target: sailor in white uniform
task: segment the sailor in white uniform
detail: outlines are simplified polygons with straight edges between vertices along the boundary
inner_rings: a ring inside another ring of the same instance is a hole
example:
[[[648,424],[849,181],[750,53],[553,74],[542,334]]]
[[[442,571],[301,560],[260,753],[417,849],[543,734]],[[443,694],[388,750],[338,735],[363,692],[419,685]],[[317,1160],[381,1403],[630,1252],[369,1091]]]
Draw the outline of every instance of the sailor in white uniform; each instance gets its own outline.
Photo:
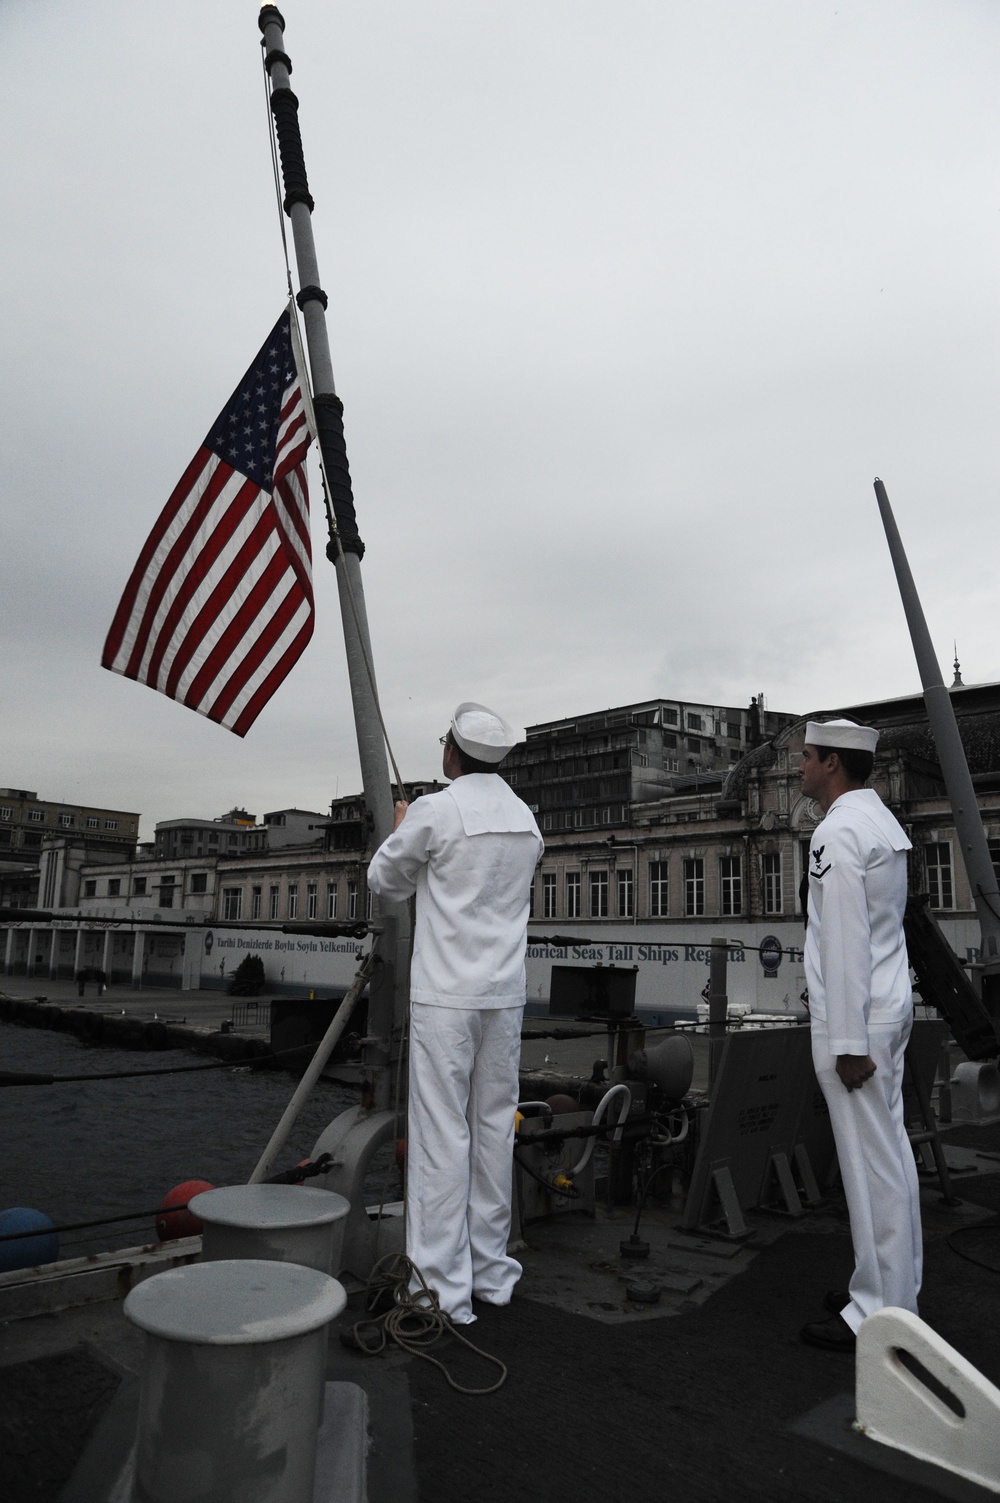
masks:
[[[914,1155],[905,1130],[902,1100],[903,1055],[912,1024],[912,998],[903,926],[907,889],[907,835],[875,792],[862,786],[872,770],[878,731],[844,720],[807,723],[801,768],[803,792],[817,801],[826,815],[811,837],[805,961],[815,1071],[829,1108],[849,1214],[856,1265],[846,1298],[826,1297],[833,1318],[804,1326],[801,1335],[810,1344],[849,1352],[864,1318],[886,1305],[916,1311],[922,1264],[919,1190]]]
[[[443,771],[451,787],[395,808],[395,830],[373,855],[368,872],[368,887],[378,896],[397,901],[416,893],[416,924],[412,959],[406,1193],[406,1251],[456,1325],[473,1322],[472,1295],[494,1305],[508,1304],[522,1266],[506,1252],[510,1229],[513,1139],[518,1091],[521,1022],[525,1000],[525,953],[531,882],[544,845],[531,812],[496,772],[518,737],[508,724],[488,708],[468,701],[458,706],[444,743]]]

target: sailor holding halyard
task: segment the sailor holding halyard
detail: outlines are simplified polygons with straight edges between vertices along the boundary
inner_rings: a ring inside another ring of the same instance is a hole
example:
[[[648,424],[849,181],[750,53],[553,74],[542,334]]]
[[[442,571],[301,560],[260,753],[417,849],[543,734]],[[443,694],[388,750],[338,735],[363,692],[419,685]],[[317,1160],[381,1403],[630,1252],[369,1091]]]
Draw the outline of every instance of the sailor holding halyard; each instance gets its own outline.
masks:
[[[406,1197],[406,1252],[438,1297],[441,1308],[457,1325],[473,1322],[472,1295],[495,1305],[507,1305],[522,1268],[507,1252],[511,1211],[512,1158],[522,1017],[526,993],[524,964],[531,881],[543,847],[535,819],[496,771],[518,738],[506,721],[485,707],[468,701],[457,707],[444,743],[443,770],[450,788],[395,807],[395,830],[373,855],[367,877],[375,895],[397,901],[416,893],[416,924],[412,959]]]
[[[904,1121],[902,1097],[903,1058],[912,1023],[912,998],[903,926],[907,889],[907,835],[875,792],[862,786],[872,770],[878,731],[846,720],[807,723],[801,770],[803,793],[817,801],[826,815],[811,837],[805,959],[815,1071],[829,1109],[849,1213],[856,1266],[846,1296],[826,1295],[833,1318],[804,1326],[802,1340],[828,1349],[851,1351],[862,1320],[885,1305],[916,1311],[923,1262],[917,1172]]]

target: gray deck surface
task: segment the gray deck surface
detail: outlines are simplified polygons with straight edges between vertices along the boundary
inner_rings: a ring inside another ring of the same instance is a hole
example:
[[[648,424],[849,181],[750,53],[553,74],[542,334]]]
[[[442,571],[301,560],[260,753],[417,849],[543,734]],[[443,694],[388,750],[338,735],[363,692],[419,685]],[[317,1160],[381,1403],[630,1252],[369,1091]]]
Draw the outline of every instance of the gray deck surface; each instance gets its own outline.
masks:
[[[345,1351],[333,1333],[329,1378],[359,1384],[368,1394],[376,1440],[369,1480],[371,1503],[466,1503],[479,1498],[564,1503],[630,1498],[812,1500],[902,1503],[975,1494],[941,1490],[934,1475],[915,1464],[910,1476],[889,1475],[886,1453],[843,1432],[854,1379],[852,1358],[808,1349],[797,1340],[801,1323],[822,1317],[822,1293],[845,1284],[852,1264],[844,1207],[834,1204],[796,1223],[754,1215],[752,1244],[729,1257],[676,1234],[676,1213],[662,1205],[642,1225],[654,1248],[644,1272],[665,1285],[659,1306],[629,1302],[616,1243],[632,1230],[629,1210],[591,1220],[575,1214],[527,1229],[524,1278],[508,1310],[480,1306],[470,1338],[507,1364],[510,1376],[497,1394],[473,1398],[453,1392],[435,1366],[400,1354],[370,1359]],[[140,1367],[139,1337],[112,1303],[0,1326],[0,1494],[7,1503],[55,1503],[126,1376]],[[984,1213],[1000,1211],[1000,1126],[953,1128],[946,1141],[963,1150],[970,1171],[955,1183],[966,1204],[954,1211],[941,1207],[934,1184],[924,1189],[926,1268],[920,1310],[925,1320],[1000,1387],[1000,1235],[996,1222],[976,1228]],[[454,1341],[435,1350],[461,1383],[492,1381],[493,1371]],[[946,1239],[958,1227],[962,1249],[992,1264],[991,1272],[959,1257]],[[362,1313],[356,1296],[339,1324],[348,1326]]]

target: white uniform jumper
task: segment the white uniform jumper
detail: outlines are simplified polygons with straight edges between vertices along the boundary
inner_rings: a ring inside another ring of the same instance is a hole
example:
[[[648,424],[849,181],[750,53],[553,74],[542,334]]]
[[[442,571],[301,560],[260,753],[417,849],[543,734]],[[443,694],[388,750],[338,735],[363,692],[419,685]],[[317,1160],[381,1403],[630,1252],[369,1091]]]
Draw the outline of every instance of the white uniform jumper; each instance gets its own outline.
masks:
[[[525,983],[524,961],[531,881],[543,844],[531,812],[497,774],[467,774],[441,792],[415,800],[398,829],[376,850],[368,870],[369,888],[380,897],[397,901],[416,893],[416,922],[412,962],[406,1203],[408,1254],[438,1295],[442,1310],[458,1324],[472,1321],[471,1295],[499,1305],[508,1303],[522,1267],[506,1253],[510,1222],[513,1141]]]
[[[905,1130],[902,1100],[903,1055],[912,1024],[912,998],[903,926],[907,890],[906,855],[911,842],[873,789],[848,790],[833,802],[811,840],[809,866],[809,894],[805,957],[815,1071],[829,1108],[848,1207],[856,1265],[842,1319],[856,1332],[866,1316],[887,1305],[916,1311],[922,1264],[919,1188],[913,1152]],[[837,1055],[870,1055],[877,1067],[874,1076],[849,1092],[835,1071]]]

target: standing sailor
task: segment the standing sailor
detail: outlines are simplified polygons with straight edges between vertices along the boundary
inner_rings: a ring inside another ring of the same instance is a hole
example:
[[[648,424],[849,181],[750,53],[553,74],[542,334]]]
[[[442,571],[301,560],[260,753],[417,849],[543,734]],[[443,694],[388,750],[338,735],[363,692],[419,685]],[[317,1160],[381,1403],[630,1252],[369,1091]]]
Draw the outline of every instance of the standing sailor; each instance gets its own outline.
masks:
[[[515,732],[499,715],[474,702],[459,704],[443,742],[443,772],[451,787],[410,804],[396,803],[394,831],[375,852],[368,870],[368,887],[378,896],[397,901],[416,893],[416,923],[412,958],[406,1199],[406,1251],[438,1297],[441,1309],[458,1325],[473,1322],[472,1295],[494,1305],[507,1305],[522,1267],[506,1253],[510,1227],[514,1119],[517,1104],[521,1022],[526,995],[525,954],[531,883],[543,846],[533,815],[498,774],[498,766],[517,741]]]
[[[903,1058],[912,1023],[912,999],[903,924],[907,892],[907,835],[874,791],[863,786],[872,770],[878,731],[846,720],[807,723],[801,766],[802,792],[817,801],[826,815],[811,837],[805,962],[815,1072],[828,1105],[848,1208],[856,1266],[846,1295],[828,1294],[825,1302],[833,1318],[805,1325],[800,1335],[806,1343],[834,1350],[853,1351],[857,1329],[868,1315],[887,1305],[916,1312],[922,1265],[919,1189],[913,1151],[906,1134],[902,1098]]]

